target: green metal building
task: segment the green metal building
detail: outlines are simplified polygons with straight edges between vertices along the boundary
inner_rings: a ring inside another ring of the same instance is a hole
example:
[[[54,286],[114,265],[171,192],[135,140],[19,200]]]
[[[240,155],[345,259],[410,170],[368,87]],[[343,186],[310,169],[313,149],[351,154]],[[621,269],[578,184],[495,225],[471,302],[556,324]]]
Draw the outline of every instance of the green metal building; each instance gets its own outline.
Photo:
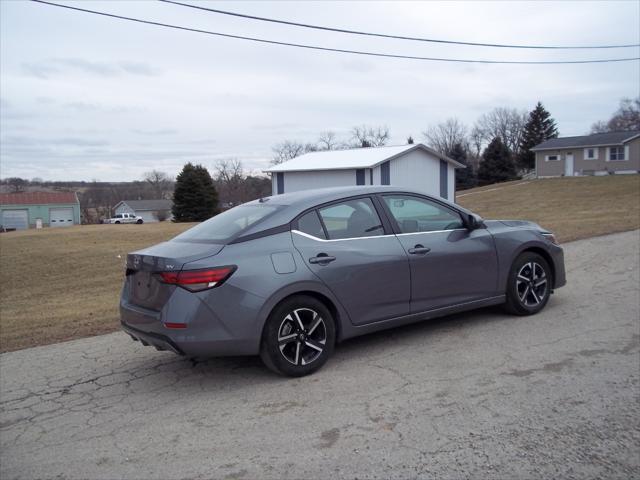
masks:
[[[15,229],[19,230],[33,228],[37,226],[48,227],[66,227],[80,223],[80,207],[76,192],[27,192],[25,193],[6,193],[0,194],[0,227],[8,229]]]

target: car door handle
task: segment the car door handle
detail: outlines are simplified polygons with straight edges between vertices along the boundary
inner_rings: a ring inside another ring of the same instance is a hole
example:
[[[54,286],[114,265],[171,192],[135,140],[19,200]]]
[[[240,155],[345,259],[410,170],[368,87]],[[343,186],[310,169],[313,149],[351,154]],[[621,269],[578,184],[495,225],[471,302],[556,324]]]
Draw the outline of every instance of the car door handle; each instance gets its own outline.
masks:
[[[429,253],[431,249],[429,247],[425,247],[422,245],[418,244],[408,250],[409,254],[424,254]]]
[[[309,258],[309,263],[314,264],[326,265],[327,264],[336,260],[336,257],[327,255],[328,254],[321,253],[314,257]]]

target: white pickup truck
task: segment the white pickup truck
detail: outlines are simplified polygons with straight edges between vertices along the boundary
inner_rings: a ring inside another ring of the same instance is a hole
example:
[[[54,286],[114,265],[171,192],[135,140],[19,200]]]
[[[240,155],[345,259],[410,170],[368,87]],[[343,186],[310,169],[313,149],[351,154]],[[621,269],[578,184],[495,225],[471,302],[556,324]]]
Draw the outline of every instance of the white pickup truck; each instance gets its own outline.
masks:
[[[143,222],[142,217],[133,214],[127,213],[122,213],[120,214],[116,214],[113,218],[104,219],[103,223],[112,224],[120,224],[131,223],[142,224]]]

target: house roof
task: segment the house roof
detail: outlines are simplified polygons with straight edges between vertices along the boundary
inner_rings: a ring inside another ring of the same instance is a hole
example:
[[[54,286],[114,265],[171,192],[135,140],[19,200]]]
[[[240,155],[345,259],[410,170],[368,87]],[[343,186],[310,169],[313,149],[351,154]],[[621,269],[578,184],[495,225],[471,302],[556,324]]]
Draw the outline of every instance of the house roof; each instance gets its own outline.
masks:
[[[23,205],[62,204],[74,204],[79,202],[75,192],[21,192],[19,193],[4,193],[0,194],[0,204],[5,205],[14,205],[18,204]]]
[[[410,145],[380,147],[360,148],[315,152],[311,152],[266,169],[265,172],[305,171],[355,169],[372,168],[386,161],[394,158],[413,150],[420,149],[450,163],[457,168],[464,168],[464,165],[422,144],[408,144]]]
[[[640,136],[640,131],[618,131],[616,132],[610,132],[594,134],[583,136],[566,137],[549,139],[531,148],[531,151],[544,150],[552,150],[566,148],[576,148],[615,145],[621,145],[634,138]]]
[[[123,200],[116,205],[116,209],[120,204],[125,204],[135,211],[156,210],[168,210],[172,208],[173,203],[171,200],[161,199],[153,199],[151,200]]]

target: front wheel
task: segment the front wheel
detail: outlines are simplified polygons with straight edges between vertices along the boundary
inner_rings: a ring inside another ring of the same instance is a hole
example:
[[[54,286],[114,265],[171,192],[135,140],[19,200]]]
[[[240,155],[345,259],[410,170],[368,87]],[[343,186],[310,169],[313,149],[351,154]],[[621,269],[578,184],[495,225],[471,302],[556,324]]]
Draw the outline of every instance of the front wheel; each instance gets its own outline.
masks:
[[[552,272],[547,262],[541,255],[531,252],[526,252],[517,257],[513,264],[509,275],[506,294],[507,298],[506,307],[508,312],[518,315],[532,315],[542,310],[548,302],[551,293],[552,283]]]
[[[141,219],[139,219],[135,222],[138,224],[142,224],[143,222],[143,220]]]
[[[307,375],[314,372],[323,366],[333,352],[335,340],[335,324],[332,315],[323,303],[312,297],[304,295],[298,295],[290,298],[281,303],[271,314],[266,323],[263,334],[260,352],[261,358],[267,367],[278,374],[295,377]]]

